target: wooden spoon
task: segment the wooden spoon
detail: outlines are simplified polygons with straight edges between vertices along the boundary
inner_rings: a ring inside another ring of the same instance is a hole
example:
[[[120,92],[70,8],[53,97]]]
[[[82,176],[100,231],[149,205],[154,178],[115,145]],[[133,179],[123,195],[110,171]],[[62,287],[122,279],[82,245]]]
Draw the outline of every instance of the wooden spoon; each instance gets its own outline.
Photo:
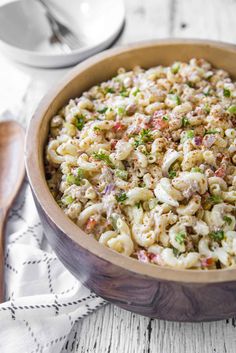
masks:
[[[8,212],[21,186],[25,175],[24,158],[24,140],[25,136],[23,128],[15,121],[6,121],[0,122],[0,303],[4,302],[4,227]]]

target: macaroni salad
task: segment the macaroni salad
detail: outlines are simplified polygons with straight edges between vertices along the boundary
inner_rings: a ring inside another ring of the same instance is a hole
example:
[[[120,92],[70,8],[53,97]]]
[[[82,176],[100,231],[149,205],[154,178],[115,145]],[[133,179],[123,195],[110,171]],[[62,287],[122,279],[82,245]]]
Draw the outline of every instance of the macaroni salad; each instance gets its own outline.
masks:
[[[159,66],[145,70],[139,67],[127,72],[121,67],[117,75],[111,79],[93,87],[78,98],[73,99],[55,116],[51,119],[49,137],[46,149],[45,171],[48,185],[54,197],[67,216],[72,220],[90,236],[95,238],[103,245],[124,255],[133,257],[142,262],[182,269],[219,269],[236,265],[236,85],[225,71],[213,68],[209,63],[202,59],[191,59],[188,63],[175,61],[171,67]]]

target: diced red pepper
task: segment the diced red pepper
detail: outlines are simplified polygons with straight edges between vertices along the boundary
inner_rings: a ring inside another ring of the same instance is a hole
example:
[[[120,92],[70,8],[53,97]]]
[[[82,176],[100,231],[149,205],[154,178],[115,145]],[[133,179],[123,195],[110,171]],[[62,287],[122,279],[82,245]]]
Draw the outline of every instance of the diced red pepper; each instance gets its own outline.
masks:
[[[111,143],[111,149],[113,150],[115,147],[118,141],[119,140],[112,140]]]
[[[97,223],[97,221],[95,219],[91,218],[89,218],[88,222],[87,220],[86,229],[88,231],[92,231],[96,225]]]
[[[226,174],[226,172],[225,168],[222,167],[218,168],[215,172],[215,176],[222,178],[224,178]]]
[[[212,267],[210,266],[214,265],[214,259],[211,257],[207,257],[209,258],[203,258],[201,261],[202,266],[205,267]]]
[[[158,118],[153,117],[151,120],[151,127],[155,129],[162,130],[167,129],[169,125],[168,121],[164,120],[163,119],[162,117],[158,117]]]
[[[119,131],[124,130],[125,127],[126,126],[119,122],[116,122],[113,128],[114,130],[118,132]]]

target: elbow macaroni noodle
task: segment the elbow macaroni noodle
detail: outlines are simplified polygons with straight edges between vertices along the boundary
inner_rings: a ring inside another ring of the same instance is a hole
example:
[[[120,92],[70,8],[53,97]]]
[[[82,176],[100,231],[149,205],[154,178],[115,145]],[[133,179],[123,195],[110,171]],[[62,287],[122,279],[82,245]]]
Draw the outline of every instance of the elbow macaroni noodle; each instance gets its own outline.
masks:
[[[181,269],[220,269],[236,265],[236,85],[225,71],[216,69],[203,59],[191,59],[188,63],[176,62],[170,67],[159,66],[146,70],[136,66],[132,71],[118,70],[118,74],[108,81],[93,87],[78,98],[73,99],[51,119],[48,142],[46,147],[45,170],[48,185],[57,202],[68,217],[87,233],[103,245],[121,254],[135,258],[141,262]]]

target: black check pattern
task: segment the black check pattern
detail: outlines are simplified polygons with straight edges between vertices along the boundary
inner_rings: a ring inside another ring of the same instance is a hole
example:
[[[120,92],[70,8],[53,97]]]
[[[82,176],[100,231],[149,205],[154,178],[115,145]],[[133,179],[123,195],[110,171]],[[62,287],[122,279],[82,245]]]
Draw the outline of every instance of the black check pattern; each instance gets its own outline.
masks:
[[[21,192],[10,213],[6,231],[5,260],[6,302],[0,305],[0,319],[3,324],[0,333],[0,353],[47,353],[72,352],[78,339],[76,333],[76,322],[106,303],[106,302],[87,289],[68,272],[60,262],[50,248],[44,236],[27,181],[25,181]],[[9,338],[14,336],[14,346]]]

